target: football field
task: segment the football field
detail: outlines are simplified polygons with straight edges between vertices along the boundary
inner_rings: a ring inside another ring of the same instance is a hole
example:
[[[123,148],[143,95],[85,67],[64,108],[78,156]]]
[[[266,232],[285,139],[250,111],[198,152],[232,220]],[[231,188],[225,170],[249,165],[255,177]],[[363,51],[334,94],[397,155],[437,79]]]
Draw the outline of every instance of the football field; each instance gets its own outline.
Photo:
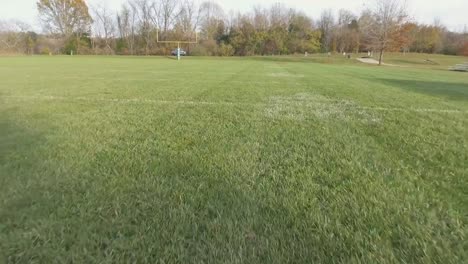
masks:
[[[389,63],[401,65],[380,67],[332,57],[183,58],[181,62],[165,57],[0,57],[0,263],[144,263],[467,263],[468,257],[468,73],[448,72],[447,67],[464,59],[439,55],[440,65],[422,65],[417,57],[388,58]]]

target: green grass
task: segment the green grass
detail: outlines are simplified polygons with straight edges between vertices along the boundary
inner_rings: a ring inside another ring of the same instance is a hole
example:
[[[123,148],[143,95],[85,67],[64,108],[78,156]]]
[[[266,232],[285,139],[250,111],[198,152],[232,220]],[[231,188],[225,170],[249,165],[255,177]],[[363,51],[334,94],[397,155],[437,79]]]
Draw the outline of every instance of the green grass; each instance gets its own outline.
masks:
[[[415,65],[411,67],[379,67],[344,61],[338,58],[311,58],[185,58],[179,62],[166,58],[140,57],[0,57],[0,263],[361,263],[467,263],[468,254],[468,74]]]
[[[451,56],[435,54],[424,54],[412,53],[408,54],[398,53],[391,53],[387,54],[384,54],[384,59],[386,63],[388,63],[404,67],[416,67],[420,68],[441,70],[445,71],[454,65],[468,61],[468,57],[455,56]]]

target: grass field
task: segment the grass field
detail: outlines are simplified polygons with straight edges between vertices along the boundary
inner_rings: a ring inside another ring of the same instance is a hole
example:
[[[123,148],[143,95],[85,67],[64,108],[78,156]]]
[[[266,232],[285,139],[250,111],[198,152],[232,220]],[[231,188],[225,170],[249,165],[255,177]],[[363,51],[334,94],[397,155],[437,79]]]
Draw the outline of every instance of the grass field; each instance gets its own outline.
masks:
[[[468,74],[447,71],[448,66],[461,62],[464,58],[436,56],[440,62],[437,66],[420,64],[423,54],[387,57],[390,64],[400,62],[405,67],[376,67],[336,57],[185,58],[180,62],[167,58],[139,57],[0,57],[0,262],[29,263],[467,263],[468,257]]]

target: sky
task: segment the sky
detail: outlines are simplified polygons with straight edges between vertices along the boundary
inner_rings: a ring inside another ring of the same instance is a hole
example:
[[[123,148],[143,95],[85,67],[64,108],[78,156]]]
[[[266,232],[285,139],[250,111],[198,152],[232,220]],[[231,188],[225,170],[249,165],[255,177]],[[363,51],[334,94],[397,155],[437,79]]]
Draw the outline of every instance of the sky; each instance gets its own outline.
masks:
[[[468,0],[446,0],[442,1],[434,0],[407,0],[409,13],[414,20],[425,23],[432,23],[436,18],[451,30],[462,31],[466,24],[468,28]],[[222,6],[227,14],[230,10],[246,12],[252,9],[252,7],[257,5],[266,6],[280,2],[285,4],[286,6],[301,10],[315,19],[318,19],[322,10],[330,8],[336,12],[341,8],[350,10],[358,14],[361,10],[372,4],[373,0],[212,0]],[[0,0],[0,20],[19,19],[33,25],[36,30],[39,24],[37,16],[36,4],[37,0]],[[112,9],[118,10],[122,4],[128,0],[85,0],[91,6],[103,3]],[[202,0],[194,0],[200,2]]]

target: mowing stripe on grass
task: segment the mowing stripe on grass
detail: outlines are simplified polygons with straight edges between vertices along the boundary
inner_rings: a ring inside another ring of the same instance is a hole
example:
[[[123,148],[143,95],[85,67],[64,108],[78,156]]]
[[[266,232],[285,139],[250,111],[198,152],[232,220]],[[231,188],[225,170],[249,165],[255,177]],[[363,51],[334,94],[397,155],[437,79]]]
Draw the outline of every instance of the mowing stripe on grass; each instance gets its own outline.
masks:
[[[215,106],[224,105],[235,106],[239,105],[260,106],[283,105],[300,105],[304,106],[302,101],[284,100],[280,102],[264,103],[234,102],[218,101],[203,101],[181,100],[164,100],[144,99],[134,98],[130,99],[114,98],[100,98],[78,97],[48,96],[0,96],[4,98],[15,99],[38,100],[54,100],[99,102],[101,101],[119,103],[139,103],[162,104],[176,104],[199,105],[217,105]],[[347,105],[347,108],[342,110],[345,111],[372,110],[373,111],[420,112],[446,113],[451,114],[468,114],[468,111],[452,109],[415,108],[381,107],[371,107],[352,105]],[[308,99],[309,102],[336,102],[334,103],[347,102],[344,100],[321,98],[319,99]],[[310,106],[314,105],[305,105]]]

